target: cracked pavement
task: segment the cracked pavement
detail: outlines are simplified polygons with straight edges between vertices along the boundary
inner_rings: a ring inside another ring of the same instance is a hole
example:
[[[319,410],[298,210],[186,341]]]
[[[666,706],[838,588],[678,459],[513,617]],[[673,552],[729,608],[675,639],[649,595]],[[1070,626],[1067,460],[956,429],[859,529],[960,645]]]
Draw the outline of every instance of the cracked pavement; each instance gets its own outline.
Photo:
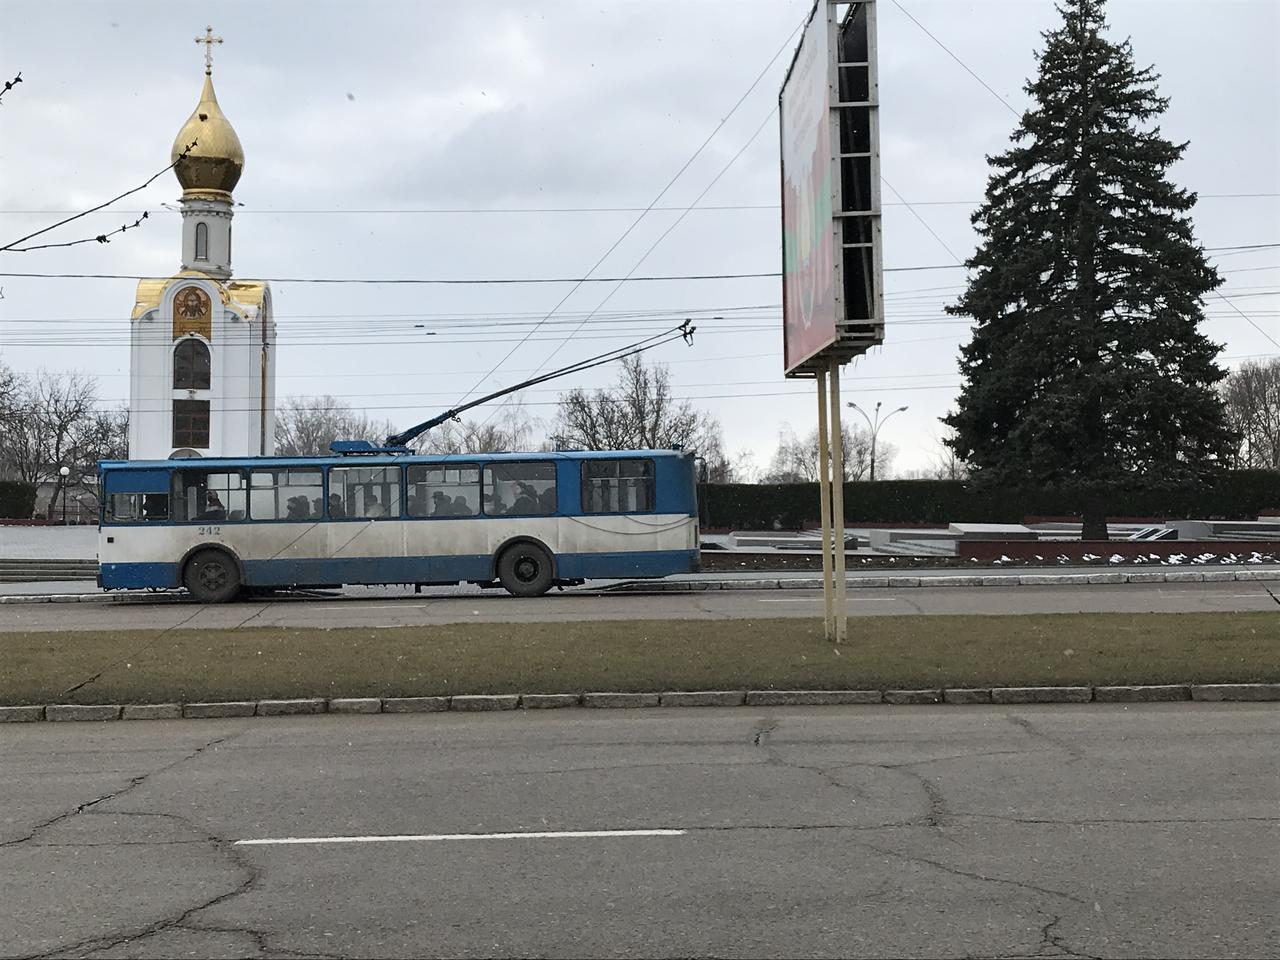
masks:
[[[0,957],[172,957],[654,956],[1193,957],[1280,956],[1280,707],[1268,703],[1042,707],[895,707],[537,712],[10,726],[0,733]],[[245,847],[233,841],[258,838],[643,829],[684,829],[677,837],[454,841]]]

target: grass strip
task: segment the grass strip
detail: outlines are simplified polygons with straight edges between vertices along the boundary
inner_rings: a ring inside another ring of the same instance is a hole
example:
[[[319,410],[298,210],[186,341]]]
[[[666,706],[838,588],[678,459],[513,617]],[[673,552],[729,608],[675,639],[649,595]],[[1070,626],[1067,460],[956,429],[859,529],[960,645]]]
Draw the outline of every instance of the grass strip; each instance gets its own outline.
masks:
[[[563,622],[523,624],[476,624],[391,628],[197,630],[0,634],[0,704],[194,701],[286,697],[377,696],[724,689],[830,689],[1203,682],[1280,682],[1280,615],[1268,613],[989,615],[983,616],[879,617],[850,621],[851,642],[837,649],[823,638],[821,623],[812,620]]]

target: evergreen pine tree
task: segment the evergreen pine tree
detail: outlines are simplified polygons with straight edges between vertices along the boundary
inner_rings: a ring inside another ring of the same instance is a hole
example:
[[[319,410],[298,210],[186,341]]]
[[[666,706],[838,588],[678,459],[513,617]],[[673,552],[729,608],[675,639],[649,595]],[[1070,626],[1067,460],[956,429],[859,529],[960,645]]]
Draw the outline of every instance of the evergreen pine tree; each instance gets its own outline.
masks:
[[[1188,146],[1165,140],[1156,121],[1166,108],[1153,68],[1135,69],[1131,43],[1106,40],[1105,0],[1062,0],[1062,25],[1046,34],[1037,78],[1025,87],[1034,100],[1011,137],[1013,147],[994,158],[984,202],[972,218],[982,242],[971,260],[968,289],[949,312],[976,320],[972,340],[961,352],[964,383],[956,411],[944,420],[956,430],[948,444],[986,480],[1003,485],[1060,486],[1091,491],[1084,503],[1085,539],[1105,539],[1107,489],[1199,478],[1220,467],[1233,445],[1216,385],[1226,374],[1214,361],[1221,348],[1200,333],[1203,297],[1223,282],[1195,240],[1189,213],[1197,197],[1169,182],[1168,170]]]

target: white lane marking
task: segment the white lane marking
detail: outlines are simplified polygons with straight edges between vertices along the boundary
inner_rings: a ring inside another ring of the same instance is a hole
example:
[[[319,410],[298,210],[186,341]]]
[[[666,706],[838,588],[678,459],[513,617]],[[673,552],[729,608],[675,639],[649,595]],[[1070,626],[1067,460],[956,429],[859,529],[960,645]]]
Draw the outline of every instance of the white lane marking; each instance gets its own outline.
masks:
[[[823,602],[823,597],[815,597],[811,598],[757,598],[758,602],[775,603],[794,603],[817,602]]]
[[[427,603],[417,602],[408,603],[398,598],[387,598],[387,600],[377,603],[331,602],[311,603],[307,604],[308,609],[314,609],[320,612],[335,612],[345,610],[378,610],[387,611],[392,604],[396,608],[425,608],[432,605]],[[474,600],[474,597],[450,597],[445,599]]]
[[[680,829],[638,829],[632,830],[559,831],[464,834],[444,834],[316,837],[295,837],[236,840],[233,845],[303,845],[355,843],[420,842],[483,840],[615,838],[684,836],[688,831]]]

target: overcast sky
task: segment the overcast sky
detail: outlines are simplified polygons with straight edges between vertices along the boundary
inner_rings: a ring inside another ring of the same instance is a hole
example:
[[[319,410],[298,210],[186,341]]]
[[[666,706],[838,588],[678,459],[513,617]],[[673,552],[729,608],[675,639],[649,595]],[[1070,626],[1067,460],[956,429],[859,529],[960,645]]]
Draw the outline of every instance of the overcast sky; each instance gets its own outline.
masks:
[[[449,278],[580,277],[592,268],[765,71],[696,161],[648,215],[595,272],[602,277],[776,272],[780,263],[776,96],[810,0],[598,0],[592,3],[85,2],[4,0],[0,72],[24,79],[0,104],[0,243],[134,187],[167,164],[173,138],[199,99],[203,50],[192,41],[209,20],[226,42],[214,51],[214,78],[220,103],[243,143],[247,165],[237,190],[233,269],[238,277]],[[959,268],[896,272],[895,268],[953,265],[974,247],[968,219],[986,184],[985,155],[1003,150],[1016,117],[890,0],[880,0],[882,172],[916,214],[885,190],[886,343],[845,370],[845,393],[863,405],[911,406],[881,433],[899,449],[896,471],[928,468],[959,383],[956,360],[968,326],[941,313],[963,282]],[[459,400],[571,289],[568,285],[484,286],[317,285],[274,283],[279,336],[278,394],[336,395],[354,407],[405,427]],[[1173,177],[1203,195],[1193,217],[1205,247],[1280,243],[1280,2],[1270,0],[1111,0],[1112,37],[1132,36],[1138,63],[1155,65],[1171,103],[1163,131],[1191,145]],[[730,450],[750,449],[764,467],[785,424],[803,433],[816,421],[813,384],[782,378],[780,280],[762,279],[586,284],[481,386],[492,390],[540,367],[593,355],[694,316],[700,329],[692,349],[675,343],[649,356],[669,363],[678,396],[691,398],[722,420]],[[0,278],[0,359],[21,370],[77,368],[97,376],[104,402],[128,398],[128,321],[135,285],[129,280]],[[901,4],[1018,112],[1041,34],[1057,20],[1051,0],[901,0]],[[115,209],[49,236],[66,241],[110,229],[145,208],[153,218],[110,244],[0,256],[3,272],[172,274],[179,264],[177,181],[168,173]],[[1280,248],[1216,253],[1228,294],[1264,333],[1215,297],[1206,327],[1231,367],[1245,357],[1280,353],[1266,334],[1280,340]],[[526,393],[529,413],[551,420],[556,389]],[[640,258],[737,155],[722,177],[642,263]],[[575,381],[590,387],[613,378],[607,367]]]

